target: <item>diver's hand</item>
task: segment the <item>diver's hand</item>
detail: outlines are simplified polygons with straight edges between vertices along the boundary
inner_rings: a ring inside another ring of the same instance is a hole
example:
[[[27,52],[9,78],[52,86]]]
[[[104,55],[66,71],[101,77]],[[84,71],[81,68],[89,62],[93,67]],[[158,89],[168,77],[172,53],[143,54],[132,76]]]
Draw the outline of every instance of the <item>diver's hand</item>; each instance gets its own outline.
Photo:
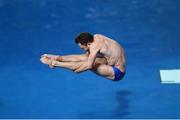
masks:
[[[88,70],[89,69],[91,68],[89,68],[87,63],[85,63],[83,64],[76,69],[75,68],[74,72],[78,73]]]

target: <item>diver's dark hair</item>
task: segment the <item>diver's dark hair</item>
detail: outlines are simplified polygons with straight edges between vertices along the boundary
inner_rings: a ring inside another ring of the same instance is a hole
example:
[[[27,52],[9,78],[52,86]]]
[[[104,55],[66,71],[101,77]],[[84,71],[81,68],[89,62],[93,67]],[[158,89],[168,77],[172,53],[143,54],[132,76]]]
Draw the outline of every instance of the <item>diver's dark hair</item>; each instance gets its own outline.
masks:
[[[91,33],[85,32],[83,32],[79,34],[75,39],[75,41],[77,44],[80,43],[83,45],[87,45],[88,42],[93,42],[93,35],[89,34]]]

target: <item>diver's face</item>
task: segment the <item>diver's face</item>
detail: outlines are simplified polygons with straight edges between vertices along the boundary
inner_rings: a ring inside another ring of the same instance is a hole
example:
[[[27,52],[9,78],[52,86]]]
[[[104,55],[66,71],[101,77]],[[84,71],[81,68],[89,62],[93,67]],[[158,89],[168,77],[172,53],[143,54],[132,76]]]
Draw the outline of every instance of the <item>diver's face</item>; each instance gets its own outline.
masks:
[[[79,47],[84,50],[87,51],[89,50],[89,47],[87,45],[83,45],[80,43],[78,43]]]

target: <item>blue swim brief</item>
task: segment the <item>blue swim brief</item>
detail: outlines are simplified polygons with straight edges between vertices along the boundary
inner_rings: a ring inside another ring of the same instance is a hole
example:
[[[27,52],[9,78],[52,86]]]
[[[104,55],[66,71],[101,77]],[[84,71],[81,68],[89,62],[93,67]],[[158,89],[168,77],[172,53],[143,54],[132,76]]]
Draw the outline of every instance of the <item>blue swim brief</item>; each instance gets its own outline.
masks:
[[[125,73],[121,72],[119,69],[114,66],[113,65],[113,69],[115,76],[114,81],[118,81],[122,79],[124,77]]]

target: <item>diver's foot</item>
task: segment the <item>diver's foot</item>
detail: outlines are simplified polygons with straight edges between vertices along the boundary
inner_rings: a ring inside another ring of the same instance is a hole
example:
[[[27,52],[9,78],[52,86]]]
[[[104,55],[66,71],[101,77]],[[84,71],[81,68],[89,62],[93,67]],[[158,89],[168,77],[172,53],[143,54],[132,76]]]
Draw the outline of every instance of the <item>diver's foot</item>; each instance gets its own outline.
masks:
[[[47,57],[41,57],[40,61],[45,64],[49,65],[50,68],[54,68],[55,66],[53,64],[53,60]]]
[[[50,65],[51,65],[52,61],[50,58],[46,57],[41,57],[40,61],[45,64]]]
[[[46,57],[52,60],[57,60],[57,59],[59,56],[58,55],[48,54],[44,54],[40,57]]]

